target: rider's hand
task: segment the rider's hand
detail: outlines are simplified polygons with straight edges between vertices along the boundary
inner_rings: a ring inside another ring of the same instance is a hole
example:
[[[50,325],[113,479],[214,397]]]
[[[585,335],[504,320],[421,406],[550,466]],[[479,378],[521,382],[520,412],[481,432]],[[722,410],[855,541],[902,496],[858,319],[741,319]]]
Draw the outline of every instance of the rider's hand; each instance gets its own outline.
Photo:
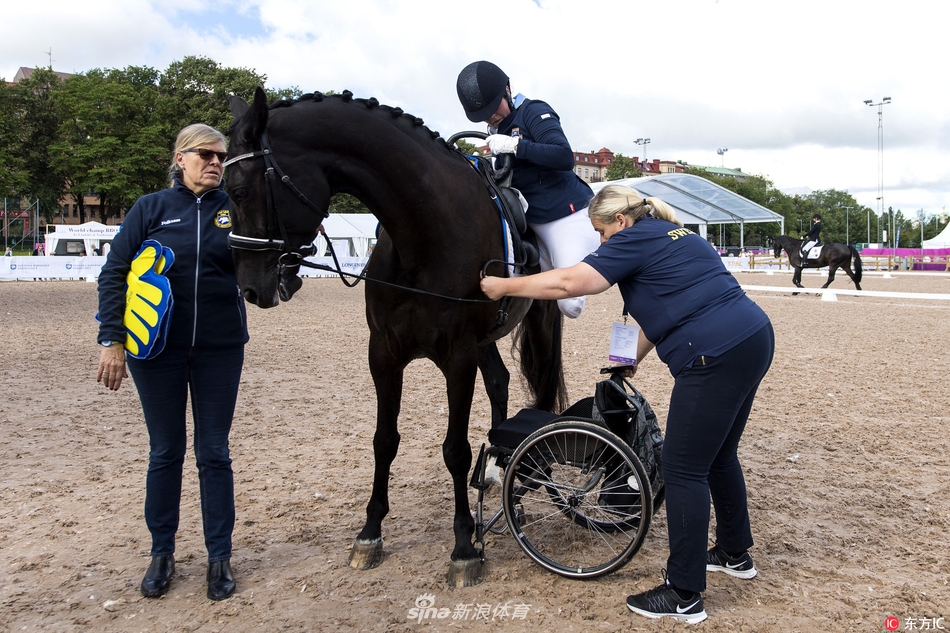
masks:
[[[486,141],[492,153],[496,155],[507,153],[516,153],[518,144],[519,138],[498,134],[487,136]]]

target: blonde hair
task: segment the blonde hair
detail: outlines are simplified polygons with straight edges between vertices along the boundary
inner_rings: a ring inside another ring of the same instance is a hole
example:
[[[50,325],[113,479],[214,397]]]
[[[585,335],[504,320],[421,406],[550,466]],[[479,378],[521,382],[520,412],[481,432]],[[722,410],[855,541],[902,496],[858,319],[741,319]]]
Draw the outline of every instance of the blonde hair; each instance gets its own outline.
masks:
[[[643,198],[635,189],[621,185],[609,185],[604,187],[591,199],[588,211],[590,217],[602,224],[609,224],[617,214],[622,214],[635,222],[649,214],[656,218],[665,220],[680,226],[684,226],[676,217],[674,208],[656,197]]]
[[[181,174],[181,170],[176,159],[177,153],[189,149],[205,145],[211,145],[220,142],[226,145],[226,140],[224,135],[216,129],[205,124],[197,123],[185,127],[178,133],[173,150],[171,163],[168,171],[170,178],[170,185],[174,186],[175,177]]]

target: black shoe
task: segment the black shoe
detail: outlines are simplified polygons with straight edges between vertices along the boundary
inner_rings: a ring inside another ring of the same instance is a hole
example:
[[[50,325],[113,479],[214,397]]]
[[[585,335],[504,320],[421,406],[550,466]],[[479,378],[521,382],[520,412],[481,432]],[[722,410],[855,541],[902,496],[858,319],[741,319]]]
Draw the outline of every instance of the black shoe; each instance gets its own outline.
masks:
[[[750,555],[747,551],[735,557],[731,556],[725,552],[716,545],[707,551],[707,561],[706,570],[722,572],[741,579],[751,579],[757,575],[757,571]]]
[[[222,560],[213,562],[209,564],[207,575],[208,586],[207,595],[209,599],[217,601],[227,599],[235,592],[236,586],[231,569],[229,560]]]
[[[152,557],[152,561],[141,583],[140,589],[143,596],[149,598],[159,597],[165,594],[169,590],[175,567],[174,555],[160,555]]]
[[[676,589],[671,586],[664,573],[664,584],[640,594],[629,596],[625,602],[631,611],[650,618],[668,617],[692,624],[700,622],[708,618],[704,608],[702,595],[698,593],[691,593],[687,598],[683,598]]]

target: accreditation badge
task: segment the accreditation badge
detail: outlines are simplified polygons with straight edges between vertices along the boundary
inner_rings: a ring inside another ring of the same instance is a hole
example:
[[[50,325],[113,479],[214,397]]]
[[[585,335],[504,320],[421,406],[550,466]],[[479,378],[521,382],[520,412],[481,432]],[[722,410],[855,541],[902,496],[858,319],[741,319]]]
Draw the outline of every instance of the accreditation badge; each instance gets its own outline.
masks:
[[[610,341],[609,356],[609,361],[625,364],[635,365],[636,363],[639,327],[634,325],[628,325],[623,323],[613,322]]]

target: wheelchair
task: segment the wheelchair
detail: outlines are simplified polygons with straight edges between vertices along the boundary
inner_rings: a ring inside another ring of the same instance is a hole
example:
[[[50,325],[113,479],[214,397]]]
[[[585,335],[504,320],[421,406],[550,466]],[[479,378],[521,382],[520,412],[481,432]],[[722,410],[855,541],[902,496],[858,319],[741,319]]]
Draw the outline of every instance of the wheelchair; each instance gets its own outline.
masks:
[[[594,396],[582,399],[560,414],[525,408],[488,433],[489,446],[482,444],[470,483],[477,492],[475,545],[484,563],[485,535],[510,532],[526,555],[543,568],[570,579],[591,579],[622,568],[641,549],[653,516],[663,503],[664,485],[660,469],[663,437],[648,401],[621,375],[622,365],[600,370],[611,377],[598,383]],[[485,521],[485,494],[500,482],[501,507]]]

